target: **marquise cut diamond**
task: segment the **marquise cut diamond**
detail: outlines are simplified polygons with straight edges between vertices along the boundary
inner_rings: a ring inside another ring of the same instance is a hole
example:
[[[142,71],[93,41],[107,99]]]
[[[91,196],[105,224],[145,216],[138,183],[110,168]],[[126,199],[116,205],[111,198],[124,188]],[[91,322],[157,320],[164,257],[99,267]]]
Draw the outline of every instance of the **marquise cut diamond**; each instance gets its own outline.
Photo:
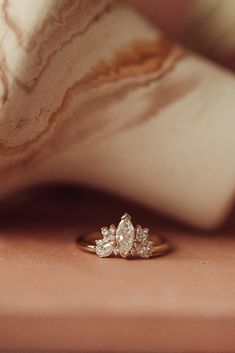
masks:
[[[135,236],[135,232],[134,227],[128,215],[124,215],[117,228],[116,235],[116,242],[120,252],[121,256],[127,256],[133,245]]]
[[[113,251],[113,245],[111,243],[104,240],[100,240],[96,241],[96,249],[95,249],[98,256],[103,257],[107,257],[111,255]]]

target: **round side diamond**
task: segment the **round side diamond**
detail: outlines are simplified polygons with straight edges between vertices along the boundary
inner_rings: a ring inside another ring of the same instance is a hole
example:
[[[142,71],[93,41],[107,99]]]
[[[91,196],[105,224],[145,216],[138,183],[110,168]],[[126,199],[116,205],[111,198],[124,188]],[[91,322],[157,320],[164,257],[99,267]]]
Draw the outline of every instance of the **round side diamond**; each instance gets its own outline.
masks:
[[[149,229],[147,228],[143,228],[142,231],[142,235],[141,233],[142,239],[143,240],[147,239],[149,231]]]
[[[104,239],[107,239],[109,235],[109,229],[107,227],[103,227],[102,229],[101,227],[101,234],[103,235]]]
[[[114,241],[116,236],[116,229],[115,225],[112,224],[109,229],[109,239],[110,241]]]
[[[137,241],[141,241],[142,231],[142,227],[139,225],[137,225],[136,228],[136,239]]]
[[[147,246],[141,243],[137,244],[135,248],[137,253],[140,257],[147,258],[151,257],[150,256],[149,250],[148,250]]]

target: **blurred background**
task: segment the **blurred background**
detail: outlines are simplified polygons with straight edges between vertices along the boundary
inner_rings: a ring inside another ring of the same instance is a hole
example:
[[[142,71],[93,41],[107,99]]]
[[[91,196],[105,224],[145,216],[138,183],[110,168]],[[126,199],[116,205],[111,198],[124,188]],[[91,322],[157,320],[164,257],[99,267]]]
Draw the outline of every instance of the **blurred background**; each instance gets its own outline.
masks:
[[[171,37],[182,42],[190,48],[228,67],[235,71],[235,0],[148,0],[144,1],[140,0],[131,0],[152,22],[156,24]]]

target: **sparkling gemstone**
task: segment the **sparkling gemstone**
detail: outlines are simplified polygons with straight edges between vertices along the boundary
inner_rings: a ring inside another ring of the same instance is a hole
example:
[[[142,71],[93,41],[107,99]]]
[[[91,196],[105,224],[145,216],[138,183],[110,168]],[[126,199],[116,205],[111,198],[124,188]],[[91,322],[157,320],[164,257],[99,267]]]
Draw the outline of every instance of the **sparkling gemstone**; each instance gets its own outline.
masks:
[[[95,241],[96,243],[96,245],[101,246],[103,244],[103,240],[101,239]]]
[[[143,240],[147,239],[149,230],[148,228],[143,228],[142,231],[142,238]]]
[[[117,228],[116,235],[116,242],[121,256],[127,256],[132,247],[134,242],[135,232],[134,228],[129,216],[128,215],[124,215]]]
[[[107,227],[103,227],[102,229],[101,227],[101,232],[104,238],[108,238],[109,234],[109,229]]]
[[[110,241],[114,241],[115,239],[116,228],[115,225],[112,224],[109,229],[109,239]]]
[[[137,241],[141,241],[142,231],[142,230],[141,226],[137,225],[136,228],[136,239]]]
[[[152,255],[153,249],[153,243],[151,241],[147,241],[147,247],[150,257]]]
[[[107,257],[111,255],[113,251],[113,245],[111,243],[104,240],[98,240],[96,243],[96,247],[95,249],[98,256],[103,257]]]
[[[137,244],[135,249],[136,249],[137,254],[141,257],[145,258],[149,258],[150,256],[151,255],[147,246],[141,243]]]
[[[109,230],[111,234],[115,234],[116,230],[116,229],[115,225],[111,224]]]

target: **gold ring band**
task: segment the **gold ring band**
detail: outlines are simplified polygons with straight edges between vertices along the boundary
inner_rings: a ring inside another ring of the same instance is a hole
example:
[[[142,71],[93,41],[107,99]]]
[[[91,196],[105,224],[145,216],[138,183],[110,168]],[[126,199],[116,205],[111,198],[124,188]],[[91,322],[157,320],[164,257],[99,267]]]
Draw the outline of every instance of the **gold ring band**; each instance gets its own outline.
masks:
[[[76,240],[78,247],[82,250],[93,253],[96,253],[96,246],[95,242],[98,238],[100,233],[98,232],[91,232],[89,233],[84,233],[78,236]],[[151,257],[156,257],[164,255],[168,253],[171,249],[171,245],[161,236],[157,234],[152,234],[154,235],[149,235],[149,240],[153,241],[152,242],[152,250]],[[134,256],[136,258],[140,256]]]

